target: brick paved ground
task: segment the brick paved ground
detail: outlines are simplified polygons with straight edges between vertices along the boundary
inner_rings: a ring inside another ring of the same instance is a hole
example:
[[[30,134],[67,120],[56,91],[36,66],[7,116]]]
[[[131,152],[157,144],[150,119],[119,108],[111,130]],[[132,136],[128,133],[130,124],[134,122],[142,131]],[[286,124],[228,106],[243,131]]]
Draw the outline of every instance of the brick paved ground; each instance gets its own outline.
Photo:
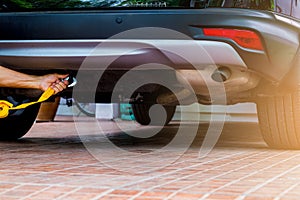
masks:
[[[86,150],[77,133],[74,123],[68,118],[57,118],[55,122],[35,124],[33,128],[28,135],[18,142],[1,142],[0,171],[0,200],[21,199],[27,200],[60,199],[80,200],[89,199],[134,199],[138,200],[163,199],[176,199],[180,200],[207,199],[299,199],[300,189],[300,151],[269,150],[260,137],[257,123],[227,123],[217,145],[210,154],[204,158],[199,158],[199,149],[208,125],[201,124],[196,139],[186,153],[174,161],[171,160],[183,147],[179,145],[172,148],[169,152],[150,155],[156,150],[166,145],[173,137],[178,127],[176,122],[166,129],[162,130],[162,134],[150,139],[134,139],[116,130],[115,124],[109,121],[101,122],[104,131],[115,144],[126,150],[122,153],[114,148],[104,145],[103,151],[97,153],[105,160],[100,162]],[[81,129],[83,143],[99,145],[104,142],[104,138],[90,122],[81,119],[76,125],[87,125],[85,129]],[[146,129],[138,129],[139,133],[146,132]],[[127,155],[126,151],[134,154]],[[188,126],[193,127],[192,122]],[[99,136],[95,137],[96,132]]]

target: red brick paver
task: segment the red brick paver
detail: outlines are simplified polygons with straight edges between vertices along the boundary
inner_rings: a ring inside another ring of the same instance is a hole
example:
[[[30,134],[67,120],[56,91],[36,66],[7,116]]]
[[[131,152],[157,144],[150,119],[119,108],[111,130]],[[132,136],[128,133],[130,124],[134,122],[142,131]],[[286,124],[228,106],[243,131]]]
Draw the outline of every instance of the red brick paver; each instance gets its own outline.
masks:
[[[299,199],[300,193],[300,151],[294,151],[274,150],[267,148],[259,134],[258,124],[252,123],[226,123],[221,137],[216,147],[205,158],[199,158],[199,149],[208,125],[204,123],[200,124],[199,130],[194,142],[186,152],[173,162],[168,163],[181,146],[168,152],[151,156],[152,153],[168,144],[176,134],[178,123],[174,122],[156,137],[140,140],[134,139],[116,129],[115,123],[111,121],[100,121],[105,135],[109,135],[110,140],[126,151],[116,153],[115,149],[110,147],[103,148],[103,154],[107,160],[103,162],[99,161],[87,150],[85,145],[98,144],[104,143],[104,137],[89,120],[80,120],[75,124],[71,118],[56,118],[55,122],[35,124],[30,133],[20,140],[15,142],[0,142],[0,200],[20,199],[29,200],[68,199],[72,200],[99,199],[141,199],[145,200],[164,199],[186,200],[201,199],[285,199]],[[79,137],[77,132],[81,123],[87,125],[88,129],[84,129],[84,134]],[[137,130],[141,135],[146,130],[142,128]],[[152,170],[158,163],[163,167]],[[132,155],[125,152],[132,152]]]

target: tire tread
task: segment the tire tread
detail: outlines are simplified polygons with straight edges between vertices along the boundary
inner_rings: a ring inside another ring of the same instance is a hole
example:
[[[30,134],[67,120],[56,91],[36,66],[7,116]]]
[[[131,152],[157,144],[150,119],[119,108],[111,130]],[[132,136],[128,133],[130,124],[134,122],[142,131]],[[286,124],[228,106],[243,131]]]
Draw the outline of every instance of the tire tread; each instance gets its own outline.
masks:
[[[152,105],[150,104],[132,104],[132,108],[134,116],[137,122],[142,125],[149,125],[151,121],[149,114],[149,109],[150,109]],[[176,106],[164,106],[165,109],[167,113],[167,117],[166,121],[164,125],[167,125],[172,119],[176,109]]]
[[[260,127],[262,135],[265,141],[270,147],[280,149],[300,149],[300,124],[298,123],[300,119],[300,91],[298,90],[297,92],[283,96],[277,96],[260,98],[257,103],[257,108]]]

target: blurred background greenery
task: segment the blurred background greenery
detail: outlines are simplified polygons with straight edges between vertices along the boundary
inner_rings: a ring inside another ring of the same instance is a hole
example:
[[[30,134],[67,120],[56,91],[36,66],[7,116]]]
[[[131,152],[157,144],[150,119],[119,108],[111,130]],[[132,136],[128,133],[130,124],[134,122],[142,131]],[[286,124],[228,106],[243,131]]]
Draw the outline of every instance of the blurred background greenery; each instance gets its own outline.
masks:
[[[2,9],[6,8],[11,9],[67,9],[84,8],[123,7],[179,7],[189,7],[191,0],[1,0],[1,5]],[[198,3],[197,5],[203,6],[216,7],[221,7],[225,5],[228,7],[253,8],[254,9],[263,9],[274,10],[274,0],[192,0]]]

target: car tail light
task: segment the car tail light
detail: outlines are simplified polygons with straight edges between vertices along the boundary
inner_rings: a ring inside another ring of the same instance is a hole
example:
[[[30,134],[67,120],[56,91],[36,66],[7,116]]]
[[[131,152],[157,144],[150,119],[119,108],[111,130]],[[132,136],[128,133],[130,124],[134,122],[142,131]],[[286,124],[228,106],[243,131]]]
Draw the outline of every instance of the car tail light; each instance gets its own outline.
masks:
[[[263,46],[259,36],[258,35],[258,34],[253,31],[247,30],[235,29],[215,28],[203,28],[203,32],[205,36],[219,37],[231,39],[236,42],[236,43],[242,47],[250,49],[259,50],[263,50]]]

